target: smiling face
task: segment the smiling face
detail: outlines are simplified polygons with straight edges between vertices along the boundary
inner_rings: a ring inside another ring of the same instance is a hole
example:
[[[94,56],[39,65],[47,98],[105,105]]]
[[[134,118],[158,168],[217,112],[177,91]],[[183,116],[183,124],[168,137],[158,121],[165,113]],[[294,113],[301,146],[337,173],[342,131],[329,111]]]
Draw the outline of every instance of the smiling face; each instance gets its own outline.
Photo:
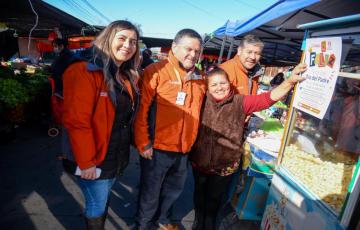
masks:
[[[228,80],[225,75],[221,74],[214,74],[210,76],[209,75],[207,82],[208,82],[207,87],[208,85],[208,90],[211,96],[215,98],[217,100],[221,100],[227,97],[230,92],[230,84]]]
[[[137,44],[138,40],[136,32],[132,30],[121,30],[116,33],[111,43],[111,51],[115,62],[119,65],[120,65],[124,62],[128,61],[135,53],[137,49]]]
[[[195,38],[187,37],[185,36],[177,43],[174,42],[172,45],[172,51],[174,55],[184,68],[184,69],[189,70],[193,68],[197,60],[198,60],[201,48],[201,44],[199,40]]]
[[[248,70],[251,70],[259,61],[261,57],[262,49],[262,47],[256,44],[254,44],[244,43],[244,46],[239,46],[238,50],[238,54],[240,59],[240,61],[244,67]]]

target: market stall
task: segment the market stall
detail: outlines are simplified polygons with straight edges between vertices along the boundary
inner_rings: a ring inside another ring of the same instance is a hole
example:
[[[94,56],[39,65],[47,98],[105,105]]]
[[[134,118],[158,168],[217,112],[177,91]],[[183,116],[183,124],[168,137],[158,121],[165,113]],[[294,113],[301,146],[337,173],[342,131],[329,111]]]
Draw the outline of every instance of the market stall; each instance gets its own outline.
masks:
[[[254,113],[249,122],[248,130],[245,134],[244,151],[242,162],[242,171],[234,176],[234,180],[230,188],[230,196],[232,200],[232,205],[236,211],[239,219],[250,220],[261,220],[265,207],[266,199],[274,172],[280,148],[284,128],[285,120],[288,108],[284,102],[279,102],[268,109]]]
[[[355,15],[310,23],[298,27],[307,31],[303,47],[303,60],[309,67],[308,71],[304,73],[306,80],[297,86],[289,111],[289,119],[286,126],[282,143],[278,162],[270,189],[261,225],[262,229],[346,229],[353,226],[349,226],[351,219],[360,218],[353,215],[360,191],[359,172],[360,163],[359,158],[360,151],[359,136],[360,124],[359,120],[360,110],[360,87],[359,61],[360,15]]]
[[[50,88],[47,81],[49,74],[47,71],[37,66],[20,62],[7,62],[0,65],[0,136],[6,138],[8,132],[21,123],[31,120],[35,120],[37,119],[48,110],[49,106],[50,92]]]

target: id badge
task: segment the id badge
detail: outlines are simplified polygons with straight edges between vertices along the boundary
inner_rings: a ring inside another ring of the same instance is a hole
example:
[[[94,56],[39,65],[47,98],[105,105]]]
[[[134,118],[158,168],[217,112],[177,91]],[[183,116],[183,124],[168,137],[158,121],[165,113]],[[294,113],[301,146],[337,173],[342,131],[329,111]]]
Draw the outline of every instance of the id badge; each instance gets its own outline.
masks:
[[[184,92],[180,92],[182,91],[178,92],[176,100],[176,104],[179,105],[184,105],[185,103],[186,93]]]

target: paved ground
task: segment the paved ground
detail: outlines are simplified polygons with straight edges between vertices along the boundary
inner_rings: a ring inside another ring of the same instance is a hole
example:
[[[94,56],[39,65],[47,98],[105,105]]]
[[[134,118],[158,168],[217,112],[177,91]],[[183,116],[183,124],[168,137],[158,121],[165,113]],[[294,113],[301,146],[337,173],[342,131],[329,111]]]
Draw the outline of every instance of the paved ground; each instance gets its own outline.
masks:
[[[0,145],[0,229],[8,230],[15,229],[23,230],[44,229],[85,229],[81,213],[84,202],[80,191],[72,176],[63,173],[60,162],[56,160],[56,155],[60,150],[59,138],[52,138],[47,136],[47,125],[28,126],[17,128],[17,138],[9,143]],[[108,219],[106,223],[106,229],[128,229],[133,224],[136,207],[139,181],[139,171],[138,156],[134,150],[131,156],[130,164],[123,176],[113,187],[112,196]],[[193,218],[192,201],[193,183],[190,171],[186,188],[176,205],[174,217],[182,223],[184,229],[191,229]],[[224,217],[225,221],[222,225],[224,229],[259,229],[258,223],[250,222],[239,222],[235,214],[230,212]]]

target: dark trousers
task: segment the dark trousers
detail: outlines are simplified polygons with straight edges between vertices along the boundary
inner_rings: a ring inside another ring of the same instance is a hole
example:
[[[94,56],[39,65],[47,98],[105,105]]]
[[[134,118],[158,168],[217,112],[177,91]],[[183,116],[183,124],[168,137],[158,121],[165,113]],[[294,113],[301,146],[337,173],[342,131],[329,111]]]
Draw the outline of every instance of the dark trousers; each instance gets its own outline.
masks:
[[[222,206],[225,201],[226,194],[229,184],[231,180],[231,176],[225,176],[213,175],[205,174],[195,169],[193,171],[195,185],[194,198],[195,220],[193,226],[193,230],[212,230],[216,229],[216,221],[218,213]]]
[[[186,179],[188,168],[188,158],[186,154],[164,151],[154,149],[152,161],[141,157],[140,161],[141,171],[140,190],[137,215],[136,219],[142,230],[143,229],[150,229],[154,221],[155,214],[159,214],[158,222],[162,224],[167,224],[171,223],[170,216],[172,207],[174,203],[180,195],[183,189]]]

